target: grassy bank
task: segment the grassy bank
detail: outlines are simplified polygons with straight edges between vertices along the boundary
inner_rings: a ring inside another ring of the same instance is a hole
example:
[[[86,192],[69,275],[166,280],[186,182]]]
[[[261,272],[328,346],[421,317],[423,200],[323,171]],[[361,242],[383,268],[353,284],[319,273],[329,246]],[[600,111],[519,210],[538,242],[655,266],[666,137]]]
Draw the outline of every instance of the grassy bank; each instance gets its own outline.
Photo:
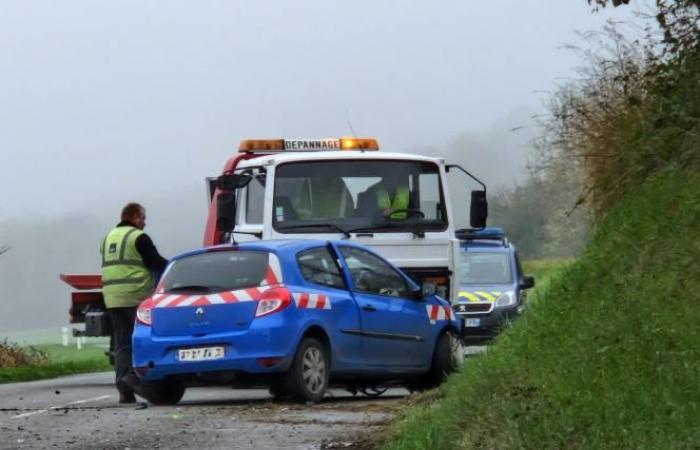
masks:
[[[452,377],[431,400],[412,408],[393,426],[391,440],[384,444],[389,449],[516,448],[600,448],[697,448],[700,436],[700,312],[697,307],[700,297],[700,176],[690,172],[666,171],[626,198],[604,219],[587,251],[540,291],[527,314],[504,334],[486,354],[470,359],[461,372]]]
[[[81,350],[77,350],[75,346],[64,347],[57,344],[45,344],[31,347],[47,356],[39,364],[16,367],[0,367],[0,383],[36,380],[74,374],[99,371],[112,370],[104,353],[104,344],[86,344]]]
[[[573,262],[573,257],[568,259],[551,259],[527,260],[522,262],[523,270],[524,274],[534,276],[538,287],[543,285],[547,285],[552,277],[559,273],[567,266]]]

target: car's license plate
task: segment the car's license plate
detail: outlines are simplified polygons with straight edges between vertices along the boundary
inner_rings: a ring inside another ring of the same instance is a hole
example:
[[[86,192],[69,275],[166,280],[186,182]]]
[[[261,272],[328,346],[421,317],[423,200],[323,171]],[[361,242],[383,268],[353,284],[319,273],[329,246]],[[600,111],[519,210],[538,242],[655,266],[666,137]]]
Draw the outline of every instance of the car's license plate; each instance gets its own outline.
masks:
[[[221,359],[225,357],[224,346],[215,346],[213,347],[179,349],[178,352],[178,361],[200,361]]]
[[[464,326],[467,327],[479,327],[480,325],[480,320],[482,319],[474,318],[465,318],[464,321]]]

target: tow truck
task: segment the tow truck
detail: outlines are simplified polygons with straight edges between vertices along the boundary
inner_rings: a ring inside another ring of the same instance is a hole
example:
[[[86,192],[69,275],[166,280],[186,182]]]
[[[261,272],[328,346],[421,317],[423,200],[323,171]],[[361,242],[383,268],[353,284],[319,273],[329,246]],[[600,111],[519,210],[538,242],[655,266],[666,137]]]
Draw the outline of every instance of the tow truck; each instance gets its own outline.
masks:
[[[459,165],[449,164],[442,158],[380,151],[377,139],[346,137],[325,139],[257,139],[241,141],[238,153],[229,158],[219,176],[206,178],[209,207],[203,242],[204,246],[266,239],[349,239],[371,247],[420,283],[431,284],[442,297],[458,303],[460,242],[457,238],[446,175],[452,172],[461,172],[480,186],[464,199],[470,210],[470,225],[473,230],[485,227],[487,214],[486,185]],[[78,290],[72,294],[71,319],[73,323],[86,322],[85,331],[73,331],[80,336],[109,336],[109,325],[104,318],[100,275],[66,274],[60,278]],[[408,204],[399,209],[380,207],[382,195],[388,195],[398,185],[402,186],[408,197]]]

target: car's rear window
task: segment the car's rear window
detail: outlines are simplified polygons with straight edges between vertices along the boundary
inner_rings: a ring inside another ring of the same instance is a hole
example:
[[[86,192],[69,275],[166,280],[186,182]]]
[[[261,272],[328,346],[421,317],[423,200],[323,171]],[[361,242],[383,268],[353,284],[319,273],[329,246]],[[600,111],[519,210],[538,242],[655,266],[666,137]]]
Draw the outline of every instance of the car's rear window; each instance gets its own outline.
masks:
[[[222,292],[271,284],[268,278],[268,268],[279,267],[276,256],[267,252],[245,251],[218,251],[194,255],[180,259],[174,262],[164,275],[161,286],[161,292],[193,291],[198,292]]]
[[[461,274],[460,281],[461,284],[497,284],[510,283],[512,279],[511,267],[509,261],[509,255],[505,253],[462,251],[460,269]]]

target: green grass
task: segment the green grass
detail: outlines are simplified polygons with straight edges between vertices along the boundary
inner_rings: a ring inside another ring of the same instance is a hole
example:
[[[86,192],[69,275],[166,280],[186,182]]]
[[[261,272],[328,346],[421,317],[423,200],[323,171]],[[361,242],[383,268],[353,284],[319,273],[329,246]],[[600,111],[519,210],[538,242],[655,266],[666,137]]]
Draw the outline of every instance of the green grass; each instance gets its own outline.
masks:
[[[525,275],[531,275],[535,277],[537,282],[547,282],[551,277],[559,272],[575,260],[571,258],[566,259],[550,259],[528,260],[523,261],[522,264]]]
[[[700,175],[672,170],[654,178],[638,192],[627,197],[600,225],[592,243],[578,260],[567,265],[538,292],[527,313],[498,339],[488,352],[469,360],[464,368],[424,402],[405,411],[405,415],[393,425],[386,449],[442,449],[465,448],[490,449],[605,449],[627,448],[666,449],[698,448],[700,441],[700,214]]]
[[[67,375],[91,372],[113,370],[104,353],[104,344],[85,344],[81,350],[77,350],[75,346],[64,347],[56,343],[32,346],[48,355],[48,360],[47,364],[19,367],[0,367],[0,383],[27,381],[50,378]]]

